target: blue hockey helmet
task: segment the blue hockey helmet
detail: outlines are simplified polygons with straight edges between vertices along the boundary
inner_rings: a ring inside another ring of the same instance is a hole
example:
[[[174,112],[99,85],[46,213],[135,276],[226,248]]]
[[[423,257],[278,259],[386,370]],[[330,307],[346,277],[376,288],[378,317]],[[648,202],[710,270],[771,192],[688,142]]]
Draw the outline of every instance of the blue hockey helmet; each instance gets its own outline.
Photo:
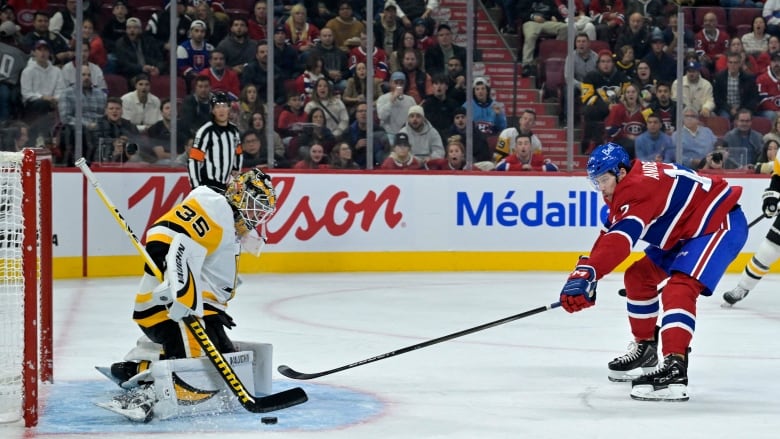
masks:
[[[626,151],[618,144],[610,142],[603,145],[597,146],[592,152],[587,163],[587,169],[588,177],[592,184],[598,189],[599,185],[596,179],[607,172],[611,172],[616,175],[619,173],[621,164],[626,168],[630,168],[630,158]]]

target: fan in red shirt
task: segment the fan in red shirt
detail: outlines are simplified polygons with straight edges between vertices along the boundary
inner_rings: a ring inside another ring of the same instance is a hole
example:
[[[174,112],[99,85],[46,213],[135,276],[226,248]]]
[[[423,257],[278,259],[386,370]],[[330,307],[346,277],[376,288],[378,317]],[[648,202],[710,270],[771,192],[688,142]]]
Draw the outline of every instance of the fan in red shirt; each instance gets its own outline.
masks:
[[[700,30],[694,37],[694,42],[696,53],[699,57],[701,63],[705,65],[710,71],[714,71],[715,64],[720,57],[724,56],[729,46],[729,35],[717,28],[717,18],[714,13],[709,12],[704,15],[701,32]]]
[[[464,170],[466,165],[465,152],[465,146],[463,145],[461,136],[456,135],[449,137],[446,152],[446,158],[429,159],[425,164],[425,168],[429,170]]]
[[[417,170],[422,167],[422,163],[411,152],[411,147],[407,133],[396,133],[394,141],[393,150],[388,157],[382,163],[380,169],[387,170]]]
[[[497,164],[495,170],[500,171],[518,172],[521,171],[547,171],[551,172],[558,171],[558,167],[548,159],[544,158],[540,150],[533,150],[532,145],[531,138],[528,133],[519,133],[516,138],[513,153],[509,155]]]

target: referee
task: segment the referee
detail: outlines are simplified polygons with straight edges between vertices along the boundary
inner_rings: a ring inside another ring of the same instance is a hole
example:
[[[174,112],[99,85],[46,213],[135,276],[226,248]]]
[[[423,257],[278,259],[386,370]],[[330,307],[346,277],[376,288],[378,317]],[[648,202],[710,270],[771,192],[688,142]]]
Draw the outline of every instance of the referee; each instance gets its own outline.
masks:
[[[190,150],[188,162],[188,175],[192,188],[204,185],[225,190],[234,172],[240,172],[243,160],[239,128],[229,121],[230,109],[230,99],[226,93],[218,92],[211,96],[211,106],[212,120],[200,127],[196,133],[193,145]]]

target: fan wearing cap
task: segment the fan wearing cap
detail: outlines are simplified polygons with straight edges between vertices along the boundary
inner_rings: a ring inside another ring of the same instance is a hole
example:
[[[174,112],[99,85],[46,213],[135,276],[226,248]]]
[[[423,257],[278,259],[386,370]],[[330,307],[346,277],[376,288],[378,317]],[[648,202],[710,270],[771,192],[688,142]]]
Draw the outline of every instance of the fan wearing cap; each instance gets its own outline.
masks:
[[[419,170],[422,166],[422,162],[415,157],[411,152],[411,147],[408,136],[404,133],[398,133],[395,137],[391,153],[381,164],[380,169],[387,170]]]
[[[418,18],[413,21],[413,33],[415,37],[417,46],[423,53],[435,45],[436,43],[433,38],[429,34],[429,26],[428,21],[422,18]]]
[[[432,159],[444,157],[444,149],[441,136],[438,132],[425,117],[424,109],[418,105],[414,105],[408,111],[407,122],[405,126],[400,129],[399,134],[406,134],[410,144],[412,154],[422,162]]]
[[[676,64],[675,60],[670,54],[665,51],[666,41],[663,34],[660,30],[656,29],[651,33],[650,44],[650,50],[646,56],[642,60],[647,62],[655,79],[659,81],[672,82],[676,77]]]
[[[773,120],[777,116],[773,116],[776,112],[780,111],[780,52],[776,52],[771,55],[770,60],[769,68],[757,77],[756,82],[760,93],[760,101],[757,109],[758,115],[768,117]]]
[[[49,132],[54,125],[54,118],[59,99],[64,92],[66,88],[61,69],[50,63],[50,47],[46,40],[40,40],[34,44],[31,62],[27,63],[21,73],[20,80],[21,94],[25,111],[25,117],[32,120],[30,138],[35,139],[39,135]]]
[[[140,19],[135,17],[127,18],[126,27],[126,34],[121,37],[117,42],[114,52],[117,62],[117,73],[124,75],[127,77],[132,77],[142,72],[146,73],[153,77],[161,74],[167,72],[168,63],[164,61],[161,46],[155,39],[147,34],[143,31]]]
[[[273,46],[274,64],[279,71],[283,79],[291,79],[295,78],[302,73],[304,68],[299,59],[298,52],[289,44],[287,35],[284,26],[279,25],[275,27],[272,39]]]
[[[473,95],[471,100],[466,102],[463,106],[471,105],[472,109],[472,117],[478,129],[487,135],[494,135],[499,133],[507,127],[507,122],[503,104],[493,100],[491,96],[490,87],[486,78],[482,77],[476,77],[473,82]]]
[[[226,93],[218,92],[211,95],[212,119],[199,128],[195,135],[195,142],[190,150],[188,164],[188,175],[192,188],[204,185],[224,190],[232,177],[238,174],[242,168],[243,156],[240,131],[236,125],[229,121],[231,101]]]
[[[390,138],[400,130],[406,122],[409,109],[416,104],[410,95],[405,94],[406,84],[406,75],[402,72],[398,71],[393,73],[390,78],[389,91],[378,98],[376,103],[377,109],[377,113],[381,125],[387,133]]]
[[[685,63],[685,74],[682,79],[683,95],[681,100],[684,108],[691,108],[702,116],[707,117],[711,115],[715,108],[712,84],[701,76],[701,64],[693,58],[688,58]],[[681,101],[677,96],[677,89],[678,79],[672,85],[672,99],[676,101]]]
[[[100,34],[108,53],[113,53],[115,47],[117,42],[126,32],[126,23],[129,15],[127,0],[114,0],[112,7],[112,14],[110,19],[106,22],[102,19],[102,30]]]
[[[190,38],[178,46],[177,51],[177,66],[179,74],[189,83],[197,75],[209,68],[209,64],[210,52],[215,48],[205,40],[207,31],[207,25],[201,20],[194,20],[190,26]]]
[[[391,54],[395,49],[396,42],[401,38],[404,32],[405,28],[401,19],[397,15],[397,7],[393,2],[388,0],[385,3],[383,12],[381,14],[381,19],[374,22],[374,35],[377,47],[382,48],[387,54]]]

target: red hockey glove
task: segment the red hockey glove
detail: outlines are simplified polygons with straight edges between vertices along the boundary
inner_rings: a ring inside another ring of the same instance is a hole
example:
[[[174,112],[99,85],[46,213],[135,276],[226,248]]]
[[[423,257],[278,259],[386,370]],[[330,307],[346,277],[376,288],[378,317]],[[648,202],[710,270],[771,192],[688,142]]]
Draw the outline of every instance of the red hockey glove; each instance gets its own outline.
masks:
[[[596,300],[596,289],[597,283],[595,270],[592,266],[583,264],[583,262],[587,262],[587,258],[581,258],[575,269],[569,276],[561,292],[560,297],[561,306],[569,313],[576,312],[594,305]]]

